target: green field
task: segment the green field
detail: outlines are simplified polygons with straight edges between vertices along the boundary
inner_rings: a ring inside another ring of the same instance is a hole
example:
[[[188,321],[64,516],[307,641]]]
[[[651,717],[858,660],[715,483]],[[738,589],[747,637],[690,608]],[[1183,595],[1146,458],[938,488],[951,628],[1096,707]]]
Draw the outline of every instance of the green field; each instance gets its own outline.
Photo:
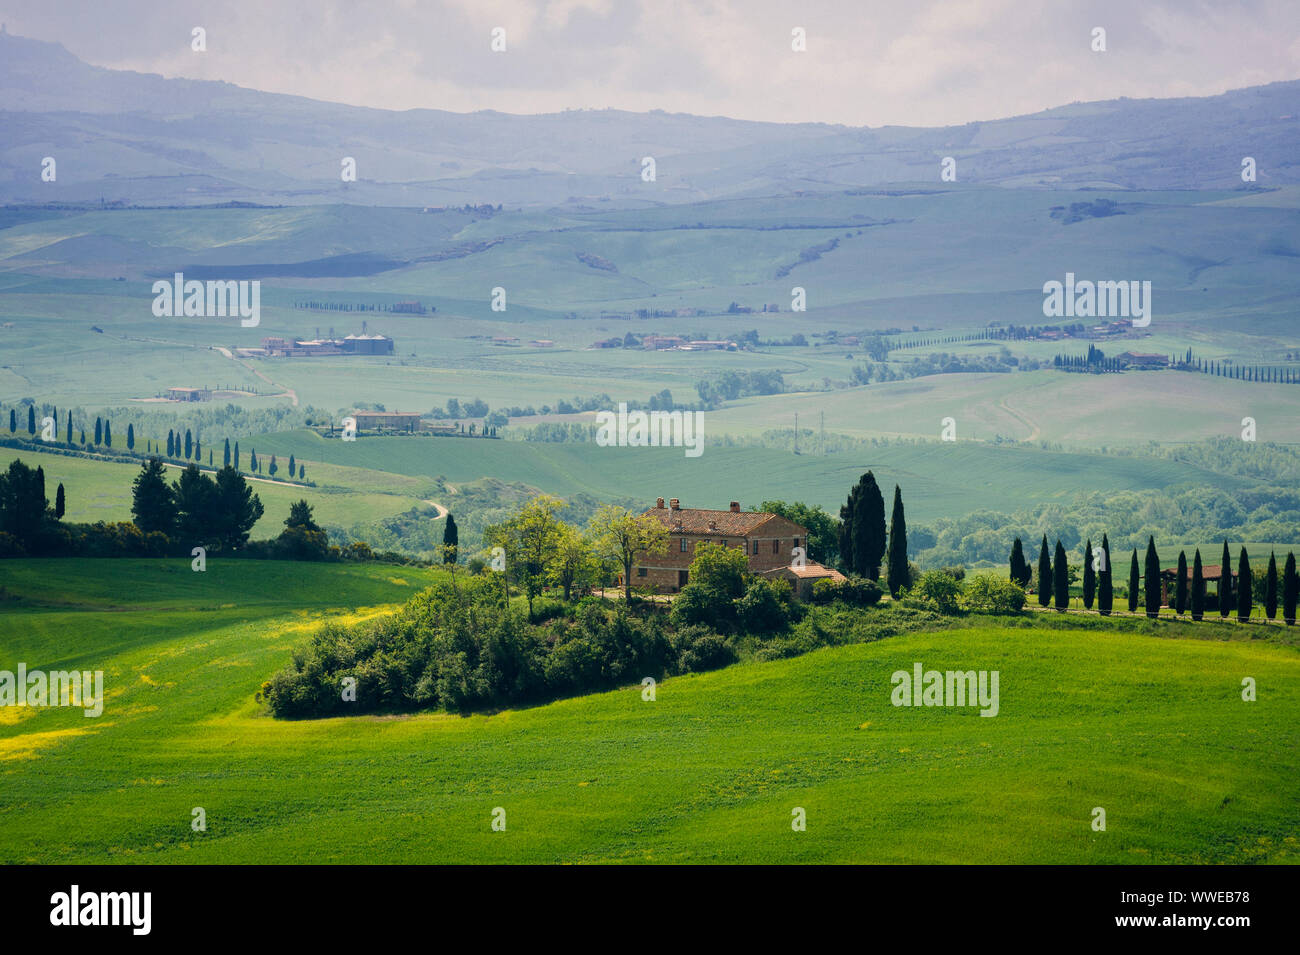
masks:
[[[983,625],[893,638],[663,682],[652,704],[635,687],[529,709],[466,717],[441,714],[287,722],[272,719],[252,694],[324,616],[359,618],[405,599],[430,573],[407,568],[210,561],[207,574],[191,574],[185,561],[3,561],[0,667],[103,669],[107,685],[105,713],[96,720],[65,709],[0,709],[0,862],[796,862],[1283,863],[1296,861],[1300,762],[1300,655],[1272,640],[1190,640],[1191,626],[1162,626],[1159,634]],[[890,706],[890,674],[920,661],[928,668],[1000,671],[1000,714],[987,720],[971,710]],[[1258,702],[1240,700],[1245,675],[1258,681]],[[807,832],[791,831],[793,808],[807,810]],[[207,832],[190,829],[195,806],[206,810]],[[1106,809],[1106,832],[1089,827],[1097,806]],[[506,810],[506,832],[489,826],[496,807]]]

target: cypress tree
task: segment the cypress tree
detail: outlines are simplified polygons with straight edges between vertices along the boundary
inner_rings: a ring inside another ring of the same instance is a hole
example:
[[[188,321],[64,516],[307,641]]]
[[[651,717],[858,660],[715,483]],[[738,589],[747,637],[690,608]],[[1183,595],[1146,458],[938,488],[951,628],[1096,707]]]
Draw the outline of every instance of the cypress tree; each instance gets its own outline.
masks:
[[[1219,610],[1221,617],[1226,619],[1230,615],[1233,604],[1233,579],[1231,559],[1227,542],[1225,539],[1223,547],[1221,562],[1221,576],[1218,593]]]
[[[70,411],[68,412],[66,433],[67,435],[67,443],[69,446],[73,445],[73,432],[72,415]]]
[[[1048,607],[1050,600],[1050,590],[1052,578],[1052,570],[1046,535],[1043,535],[1039,554],[1036,586],[1038,601],[1041,607]]]
[[[87,443],[86,439],[86,435],[84,429],[81,429],[79,433],[80,441],[80,445],[84,447]]]
[[[10,413],[10,432],[15,434],[17,428],[16,411],[15,409],[11,408]]]
[[[1104,533],[1103,538],[1101,556],[1101,563],[1098,573],[1098,607],[1101,614],[1109,617],[1113,604],[1113,588],[1108,537]]]
[[[1031,576],[1031,572],[1023,553],[1023,545],[1020,537],[1015,537],[1010,558],[1010,579],[1023,587],[1027,586]]]
[[[896,598],[901,590],[909,589],[911,584],[907,556],[906,522],[900,487],[896,484],[889,530],[888,547],[888,584],[891,595]]]
[[[1128,585],[1128,608],[1130,613],[1135,613],[1138,605],[1138,594],[1140,586],[1140,575],[1136,548],[1132,553]]]
[[[1289,552],[1284,568],[1283,581],[1283,615],[1287,626],[1293,626],[1295,622],[1297,602],[1300,597],[1300,579],[1297,575],[1297,571],[1295,557],[1293,552]]]
[[[168,457],[174,457],[174,437],[172,431],[169,429],[167,440],[166,452]]]
[[[1239,621],[1244,621],[1250,618],[1253,605],[1253,596],[1252,577],[1247,550],[1243,545],[1240,552],[1238,569],[1237,592],[1238,600],[1237,605]]]
[[[295,476],[296,468],[295,456],[291,453],[290,461],[288,470],[290,479],[291,479]]]
[[[1085,545],[1083,575],[1083,602],[1085,609],[1091,609],[1093,605],[1096,591],[1096,570],[1094,566],[1093,546],[1089,537]]]
[[[444,564],[456,564],[458,560],[458,529],[453,517],[449,511],[443,537],[443,546]]]
[[[240,451],[238,442],[236,442],[234,447],[233,462],[233,467],[236,472],[240,469]]]
[[[1153,536],[1150,536],[1144,564],[1144,609],[1148,618],[1154,618],[1158,616],[1161,605],[1161,579],[1159,558],[1155,548]]]
[[[192,432],[187,428],[185,432],[184,443],[184,455],[187,460],[191,458],[193,449]]]
[[[97,417],[95,422],[94,443],[97,446],[103,443],[103,423],[101,418]]]
[[[250,471],[254,472],[258,472],[258,463],[255,452],[255,448],[253,448],[250,453]]]
[[[1069,580],[1067,559],[1064,547],[1058,538],[1055,547],[1053,573],[1053,585],[1055,609],[1062,612],[1068,608],[1069,602]]]
[[[1180,617],[1184,614],[1188,606],[1189,591],[1187,577],[1188,568],[1185,551],[1180,550],[1177,568],[1177,579],[1175,593],[1175,611]]]
[[[1278,602],[1278,575],[1275,554],[1271,551],[1266,573],[1264,601],[1265,617],[1272,622],[1276,617]]]
[[[223,461],[223,466],[230,466],[231,462],[231,448],[229,439],[227,437],[224,442]]]
[[[127,446],[128,450],[134,450],[135,440],[133,424],[129,422],[128,426],[127,439]]]
[[[57,488],[56,492],[55,511],[55,515],[56,519],[61,519],[66,512],[66,502],[64,485],[60,483]]]
[[[111,448],[112,446],[111,422],[106,419],[104,429],[104,442],[105,446]]]
[[[1191,598],[1191,616],[1194,621],[1199,621],[1203,619],[1206,592],[1201,555],[1198,548],[1195,552],[1194,559]]]
[[[28,430],[29,434],[34,436],[36,431],[36,427],[34,410],[34,406],[28,405]]]
[[[874,581],[879,579],[882,562],[886,546],[886,533],[883,497],[872,472],[868,471],[862,480],[862,493],[854,514],[856,523],[853,536],[859,573]]]
[[[276,455],[273,454],[268,468],[268,472],[271,477],[274,477],[278,471],[278,467]]]

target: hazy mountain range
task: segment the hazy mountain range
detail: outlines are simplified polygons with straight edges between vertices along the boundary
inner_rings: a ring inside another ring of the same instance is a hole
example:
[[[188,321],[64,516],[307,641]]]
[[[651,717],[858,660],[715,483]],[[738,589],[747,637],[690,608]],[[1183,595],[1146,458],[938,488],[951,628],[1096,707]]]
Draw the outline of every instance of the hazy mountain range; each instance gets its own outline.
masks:
[[[222,82],[176,79],[91,66],[56,44],[0,33],[0,200],[14,202],[122,201],[141,205],[246,201],[277,204],[340,202],[377,205],[436,206],[483,202],[510,206],[605,202],[634,206],[939,180],[941,158],[955,157],[959,182],[1054,188],[1159,189],[1247,188],[1240,178],[1242,157],[1256,159],[1259,188],[1300,182],[1300,80],[1240,90],[1213,97],[1076,103],[1022,117],[939,128],[859,128],[821,124],[777,124],[658,112],[582,111],[526,116],[487,111],[463,114],[431,109],[398,112],[349,106],[251,90]],[[48,155],[57,161],[57,182],[41,182],[41,160]],[[341,182],[342,158],[356,159],[358,182]],[[642,181],[642,157],[656,158],[657,182]]]

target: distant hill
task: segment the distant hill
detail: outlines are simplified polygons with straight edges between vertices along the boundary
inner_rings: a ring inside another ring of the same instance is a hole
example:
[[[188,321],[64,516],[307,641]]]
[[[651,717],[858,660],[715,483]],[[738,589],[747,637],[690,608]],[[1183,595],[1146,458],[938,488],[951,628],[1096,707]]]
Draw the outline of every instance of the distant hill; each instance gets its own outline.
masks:
[[[856,128],[823,124],[778,124],[658,112],[576,111],[527,117],[490,111],[463,114],[431,109],[400,112],[356,107],[246,89],[223,82],[185,80],[91,66],[56,44],[0,33],[0,201],[118,201],[140,204],[200,204],[233,200],[280,204],[459,205],[482,202],[516,205],[651,205],[937,180],[942,157],[956,158],[958,182],[1058,188],[1184,189],[1241,188],[1240,163],[1244,154],[1256,158],[1259,187],[1300,183],[1300,81],[1276,83],[1210,97],[1073,104],[1022,117],[940,128]],[[58,161],[57,183],[40,181],[40,162],[47,154]],[[346,155],[357,159],[358,182],[342,183],[339,164]],[[645,155],[657,158],[657,182],[642,182],[640,161]]]

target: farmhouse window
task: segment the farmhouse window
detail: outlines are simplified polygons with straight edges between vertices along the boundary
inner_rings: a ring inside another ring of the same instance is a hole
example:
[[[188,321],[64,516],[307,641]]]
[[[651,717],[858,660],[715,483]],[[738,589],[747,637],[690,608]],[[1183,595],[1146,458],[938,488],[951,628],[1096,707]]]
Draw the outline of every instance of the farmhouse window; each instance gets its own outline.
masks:
[[[637,577],[647,577],[647,567],[637,567]]]
[[[688,543],[686,538],[682,537],[680,540],[680,552],[687,552],[688,548]]]
[[[772,542],[772,554],[779,554],[779,540],[774,539]]]

